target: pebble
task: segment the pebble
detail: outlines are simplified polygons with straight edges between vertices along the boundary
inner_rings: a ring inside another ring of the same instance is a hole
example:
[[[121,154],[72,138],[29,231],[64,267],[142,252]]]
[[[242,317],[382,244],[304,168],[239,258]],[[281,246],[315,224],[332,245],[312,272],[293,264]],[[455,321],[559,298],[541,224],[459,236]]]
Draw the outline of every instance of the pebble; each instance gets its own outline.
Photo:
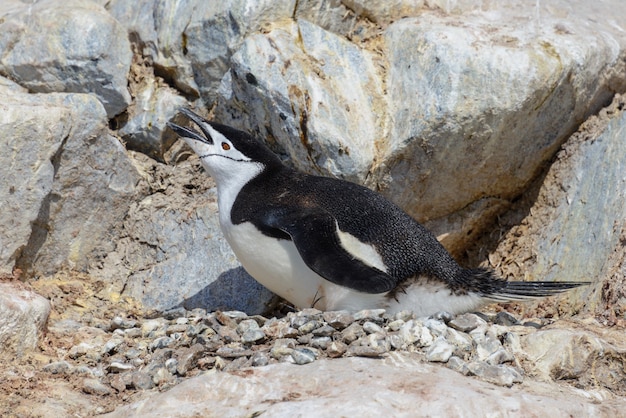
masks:
[[[333,335],[336,331],[336,329],[329,325],[324,325],[322,326],[317,328],[312,331],[312,332],[314,336],[329,337]]]
[[[381,345],[377,346],[363,345],[353,345],[349,346],[346,354],[350,356],[369,357],[380,357],[388,352],[388,350],[385,350],[385,347]]]
[[[113,331],[117,329],[128,329],[136,327],[137,321],[127,319],[117,316],[111,320],[111,322],[109,328],[112,332]]]
[[[451,313],[444,311],[440,311],[442,312],[438,312],[433,315],[432,316],[433,319],[443,322],[447,325],[454,317]]]
[[[342,330],[352,324],[355,320],[354,316],[350,312],[346,311],[331,311],[327,312],[324,312],[322,316],[325,322],[330,326],[337,330]]]
[[[455,318],[449,321],[448,325],[452,328],[462,332],[470,332],[483,325],[487,325],[485,321],[476,315],[471,313],[467,313],[458,316]]]
[[[284,357],[290,355],[296,345],[296,340],[289,338],[284,339],[277,339],[274,344],[270,351],[270,355],[275,359],[279,360]]]
[[[264,332],[260,329],[250,329],[243,333],[241,337],[241,341],[244,343],[252,343],[257,342],[262,340],[266,337],[265,336]]]
[[[467,363],[460,358],[456,356],[451,356],[448,360],[446,364],[447,367],[460,373],[467,376],[468,375],[472,373],[467,365]]]
[[[511,367],[503,365],[492,365],[482,362],[475,361],[467,364],[471,374],[481,378],[486,381],[497,385],[510,387],[515,383],[521,383],[523,379],[520,373]]]
[[[178,362],[176,368],[177,375],[184,376],[188,373],[188,371],[196,367],[198,361],[202,356],[205,352],[205,347],[201,344],[196,343],[190,347],[182,349],[178,354]]]
[[[438,337],[441,336],[445,336],[447,332],[448,328],[445,323],[436,319],[430,318],[424,322],[424,326],[430,330],[432,334],[433,334]]]
[[[119,373],[131,370],[134,368],[132,365],[119,362],[112,362],[108,367],[109,372],[114,373]]]
[[[385,332],[382,327],[381,327],[375,323],[370,321],[367,321],[363,323],[362,327],[365,332],[369,334],[377,333],[382,334],[386,333]]]
[[[316,356],[314,352],[307,348],[297,348],[292,350],[290,355],[293,359],[295,363],[301,365],[310,363],[316,360]]]
[[[354,316],[355,321],[368,320],[374,322],[383,322],[383,314],[385,314],[385,309],[371,309],[369,310],[362,310],[355,313]]]
[[[444,363],[448,361],[452,355],[455,349],[455,346],[449,343],[442,337],[438,337],[432,345],[431,345],[426,353],[426,359],[431,362],[440,362]]]
[[[165,363],[165,367],[169,373],[173,375],[177,373],[178,360],[174,358],[169,358]]]
[[[387,326],[388,327],[390,331],[396,331],[400,330],[405,323],[405,321],[401,319],[397,319],[389,323]]]
[[[266,353],[262,352],[255,352],[251,357],[251,365],[254,367],[265,366],[269,364],[270,360],[269,356]]]
[[[321,326],[321,322],[316,320],[310,320],[298,328],[298,333],[301,335],[310,333]]]
[[[52,374],[65,374],[71,371],[72,367],[67,361],[56,361],[58,362],[53,362],[48,364],[43,367],[43,370]]]
[[[86,342],[82,342],[77,345],[71,347],[68,353],[69,358],[74,359],[78,359],[78,358],[83,356],[94,349],[94,347],[90,344]]]
[[[132,375],[131,380],[131,385],[137,389],[146,390],[154,388],[153,376],[144,371],[140,371]]]
[[[240,321],[236,328],[237,332],[241,335],[245,334],[247,331],[260,330],[260,327],[256,320],[250,319],[246,319],[241,321]]]
[[[113,392],[110,387],[104,384],[97,379],[91,378],[85,378],[82,383],[82,389],[85,393],[98,395],[103,396],[109,395]]]
[[[161,317],[128,319],[118,315],[101,329],[99,338],[75,342],[68,350],[66,360],[47,364],[42,370],[55,374],[76,374],[84,377],[82,388],[86,393],[103,396],[130,390],[167,389],[187,376],[209,369],[232,371],[245,367],[260,367],[286,361],[300,365],[311,363],[320,358],[334,358],[352,356],[381,358],[393,351],[418,352],[425,361],[445,363],[448,368],[498,385],[509,386],[523,381],[523,375],[512,365],[518,364],[514,356],[522,351],[520,336],[535,332],[534,323],[521,324],[511,315],[504,312],[494,315],[463,314],[456,317],[444,312],[425,318],[417,318],[408,310],[389,315],[382,309],[363,310],[355,313],[346,311],[323,312],[316,309],[306,309],[278,318],[266,318],[260,315],[250,316],[238,311],[210,312],[200,309],[189,311],[179,308],[167,312]],[[108,367],[94,367],[94,360],[98,363],[106,363]]]
[[[342,331],[341,332],[341,337],[344,342],[349,344],[364,336],[365,336],[365,332],[357,322],[353,323]]]
[[[494,323],[498,325],[511,326],[519,324],[519,322],[514,316],[507,312],[503,311],[497,314],[494,320]]]
[[[104,354],[111,354],[115,352],[116,350],[124,341],[123,339],[119,339],[115,338],[117,339],[112,339],[106,342],[102,350]]]
[[[332,340],[331,338],[326,336],[327,337],[321,337],[311,338],[310,342],[309,344],[314,347],[319,349],[326,350],[330,344],[331,344]]]
[[[171,346],[175,342],[173,338],[167,336],[163,336],[156,339],[151,343],[149,347],[151,351]]]
[[[333,341],[329,346],[327,349],[327,355],[332,358],[335,358],[343,356],[346,352],[348,348],[348,346],[344,343],[340,341]]]

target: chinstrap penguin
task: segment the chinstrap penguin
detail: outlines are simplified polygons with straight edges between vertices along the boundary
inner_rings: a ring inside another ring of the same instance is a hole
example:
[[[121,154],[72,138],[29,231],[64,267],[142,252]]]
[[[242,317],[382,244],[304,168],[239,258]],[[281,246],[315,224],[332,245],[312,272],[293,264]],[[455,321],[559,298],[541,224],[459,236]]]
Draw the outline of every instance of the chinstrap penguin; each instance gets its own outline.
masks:
[[[421,317],[443,311],[456,314],[475,310],[488,303],[524,300],[552,295],[585,284],[578,282],[528,282],[506,281],[485,268],[465,269],[460,266],[429,231],[398,207],[379,194],[365,187],[338,179],[308,175],[286,167],[276,155],[260,141],[239,130],[207,120],[187,109],[181,109],[181,113],[194,122],[200,130],[167,123],[198,154],[203,165],[217,183],[220,226],[226,239],[246,271],[263,285],[299,308],[314,307],[323,310],[354,310],[384,308],[390,313],[408,309]]]

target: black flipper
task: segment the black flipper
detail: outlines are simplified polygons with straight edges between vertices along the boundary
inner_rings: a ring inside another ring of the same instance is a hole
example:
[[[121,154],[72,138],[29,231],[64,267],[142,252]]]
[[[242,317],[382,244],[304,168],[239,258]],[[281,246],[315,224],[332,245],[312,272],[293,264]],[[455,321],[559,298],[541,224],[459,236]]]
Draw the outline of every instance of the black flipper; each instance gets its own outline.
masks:
[[[267,225],[285,232],[290,236],[300,255],[308,267],[325,279],[331,282],[357,291],[372,294],[386,293],[397,286],[397,280],[377,268],[368,265],[352,255],[343,247],[337,234],[337,225],[335,219],[329,214],[322,212],[307,213],[301,210],[298,214],[282,214],[276,211],[264,221]]]

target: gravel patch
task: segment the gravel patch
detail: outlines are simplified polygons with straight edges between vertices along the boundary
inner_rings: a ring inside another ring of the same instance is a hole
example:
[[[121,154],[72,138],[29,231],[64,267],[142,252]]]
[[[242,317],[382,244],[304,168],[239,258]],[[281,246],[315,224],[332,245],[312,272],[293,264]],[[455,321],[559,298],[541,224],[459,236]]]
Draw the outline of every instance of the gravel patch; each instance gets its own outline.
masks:
[[[46,365],[43,370],[52,374],[84,374],[84,392],[102,395],[131,390],[166,389],[175,385],[185,378],[211,369],[234,371],[247,367],[259,367],[280,362],[287,362],[299,365],[309,364],[321,358],[336,358],[346,356],[381,358],[393,351],[411,352],[425,361],[441,363],[462,374],[472,376],[498,385],[509,386],[523,381],[523,372],[513,355],[519,351],[519,333],[534,332],[536,323],[523,325],[509,314],[486,315],[482,314],[465,314],[454,317],[447,313],[440,313],[428,318],[417,318],[410,312],[401,312],[391,316],[380,310],[323,312],[313,309],[291,312],[283,317],[266,318],[258,315],[250,316],[238,311],[208,313],[201,309],[188,310],[177,309],[157,318],[148,319],[114,317],[106,329],[104,338],[76,342],[68,351],[66,360]],[[84,326],[80,335],[95,334],[96,330],[86,330]],[[68,329],[68,334],[77,331]]]

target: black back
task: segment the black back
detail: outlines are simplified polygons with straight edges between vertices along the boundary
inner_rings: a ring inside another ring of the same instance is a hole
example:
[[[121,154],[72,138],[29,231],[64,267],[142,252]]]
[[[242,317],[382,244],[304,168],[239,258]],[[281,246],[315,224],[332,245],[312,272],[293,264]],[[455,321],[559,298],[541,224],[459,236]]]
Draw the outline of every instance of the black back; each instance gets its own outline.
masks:
[[[269,168],[248,183],[241,191],[232,208],[231,217],[233,224],[251,222],[266,235],[282,239],[289,239],[289,235],[279,229],[267,227],[266,218],[268,211],[280,211],[286,208],[295,208],[302,213],[324,211],[331,214],[337,221],[340,229],[375,247],[388,268],[388,274],[399,282],[417,274],[425,275],[452,283],[459,273],[461,268],[431,233],[397,206],[379,194],[362,186],[344,180],[308,175],[281,166]]]

